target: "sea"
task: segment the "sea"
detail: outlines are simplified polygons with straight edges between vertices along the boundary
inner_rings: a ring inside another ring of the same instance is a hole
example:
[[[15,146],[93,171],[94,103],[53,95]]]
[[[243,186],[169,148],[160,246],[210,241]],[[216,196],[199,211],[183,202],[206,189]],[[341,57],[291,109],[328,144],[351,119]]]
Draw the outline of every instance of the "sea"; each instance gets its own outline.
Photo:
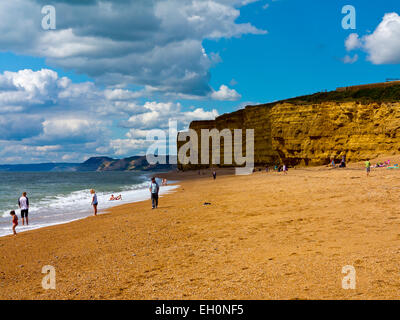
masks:
[[[53,225],[62,224],[81,219],[93,214],[90,190],[95,189],[97,194],[99,214],[106,212],[107,208],[123,204],[141,201],[150,199],[150,195],[148,190],[151,173],[135,172],[0,172],[0,236],[12,234],[12,227],[10,211],[15,210],[19,219],[19,224],[16,232],[21,232]],[[29,215],[29,226],[22,226],[20,211],[18,207],[18,199],[23,192],[27,192],[30,204]],[[172,192],[177,186],[165,186],[160,188],[160,196]],[[115,196],[122,195],[122,201],[109,201],[111,194]]]

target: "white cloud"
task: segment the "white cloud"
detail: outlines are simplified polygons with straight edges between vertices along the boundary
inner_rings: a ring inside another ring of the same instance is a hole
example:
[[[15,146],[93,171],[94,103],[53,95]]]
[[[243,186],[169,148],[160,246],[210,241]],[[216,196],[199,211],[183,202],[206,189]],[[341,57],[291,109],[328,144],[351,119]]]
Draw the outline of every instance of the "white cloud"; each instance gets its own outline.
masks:
[[[358,34],[354,33],[353,33],[349,35],[345,42],[345,46],[347,51],[351,51],[356,49],[362,47],[362,44]]]
[[[220,89],[218,91],[214,91],[211,95],[212,98],[216,100],[227,101],[236,101],[240,99],[242,97],[241,96],[236,90],[232,89],[231,89],[225,85],[221,85]]]
[[[47,59],[48,64],[85,74],[103,83],[115,85],[134,84],[140,86],[151,86],[161,91],[180,94],[206,96],[212,91],[208,84],[210,67],[220,60],[218,54],[206,53],[202,45],[203,39],[215,39],[237,37],[247,34],[264,34],[267,32],[257,28],[249,23],[237,23],[240,13],[239,7],[255,1],[201,0],[177,0],[165,1],[161,0],[87,1],[84,6],[78,2],[59,0],[52,1],[57,13],[57,30],[42,31],[40,22],[43,17],[40,13],[41,6],[46,5],[47,1],[14,0],[12,1],[0,1],[0,50],[42,57]],[[24,23],[16,23],[23,18]]]
[[[367,59],[374,64],[380,65],[381,64],[396,64],[400,63],[400,16],[396,13],[386,13],[381,22],[372,34],[366,35],[360,38],[357,34],[352,34],[346,39],[345,46],[348,51],[354,50],[359,48],[365,51],[368,55]]]
[[[170,120],[176,120],[183,130],[193,120],[213,119],[218,116],[217,110],[208,110],[194,106],[189,109],[175,101],[179,99],[194,100],[210,99],[234,101],[241,98],[240,93],[223,84],[216,92],[209,86],[210,68],[221,61],[219,54],[214,52],[206,52],[202,44],[205,39],[217,40],[223,38],[240,37],[247,34],[267,34],[251,24],[238,22],[241,7],[258,0],[169,0],[146,0],[86,1],[84,5],[79,1],[52,0],[57,12],[57,29],[52,31],[41,30],[41,7],[49,3],[44,0],[0,1],[0,51],[46,58],[47,65],[88,75],[94,82],[73,83],[69,78],[60,76],[51,69],[10,71],[0,74],[0,161],[11,159],[21,162],[42,161],[79,161],[90,156],[105,153],[109,155],[135,155],[148,145],[144,135],[153,128],[166,129]]]
[[[375,64],[395,64],[400,63],[400,16],[396,13],[389,13],[384,16],[382,21],[373,33],[364,37],[364,48],[369,54],[368,60]]]
[[[358,61],[358,57],[359,58],[357,54],[355,54],[352,58],[350,55],[346,55],[342,60],[345,64],[352,64]]]
[[[128,139],[114,139],[109,141],[109,145],[100,147],[95,150],[99,153],[108,154],[110,153],[117,156],[136,155],[144,155],[147,149],[153,142],[141,138],[139,139],[130,138]]]
[[[80,143],[90,141],[96,141],[101,133],[101,129],[104,125],[101,121],[97,120],[90,119],[74,118],[51,118],[53,119],[48,119],[43,122],[43,135],[38,138],[41,140],[58,141],[58,142],[66,140],[70,141],[79,141]]]
[[[31,104],[41,104],[48,100],[51,93],[56,89],[57,85],[56,81],[58,77],[57,73],[51,70],[45,69],[36,72],[29,69],[21,70],[17,72],[12,72],[6,71],[0,75],[0,109],[2,105],[24,104],[28,103]]]
[[[133,92],[129,90],[119,89],[106,89],[104,93],[106,98],[109,100],[116,101],[132,100],[140,97],[143,95],[143,91],[139,91]]]
[[[128,128],[140,127],[143,129],[147,129],[156,128],[163,129],[168,127],[170,119],[178,121],[181,126],[187,126],[192,120],[206,120],[213,119],[219,115],[217,111],[218,110],[206,111],[200,107],[192,111],[184,112],[180,103],[176,103],[170,102],[166,103],[150,102],[146,102],[140,109],[137,114],[132,115],[127,121],[123,121],[122,125]]]
[[[191,107],[189,111],[185,111],[182,105],[176,102],[161,102],[151,101],[139,103],[137,99],[152,88],[136,91],[121,89],[101,89],[91,82],[74,83],[68,78],[59,76],[52,70],[44,69],[39,71],[25,70],[0,74],[0,147],[10,144],[15,148],[1,150],[0,155],[3,162],[9,159],[24,161],[45,161],[46,157],[52,161],[78,160],[103,153],[113,156],[127,156],[143,152],[149,144],[146,140],[147,133],[153,129],[167,129],[170,120],[177,121],[180,129],[185,129],[192,120],[214,119],[219,113],[215,110],[208,111],[201,108]],[[121,138],[112,138],[112,130],[118,131]],[[28,154],[25,158],[18,157],[21,152]]]

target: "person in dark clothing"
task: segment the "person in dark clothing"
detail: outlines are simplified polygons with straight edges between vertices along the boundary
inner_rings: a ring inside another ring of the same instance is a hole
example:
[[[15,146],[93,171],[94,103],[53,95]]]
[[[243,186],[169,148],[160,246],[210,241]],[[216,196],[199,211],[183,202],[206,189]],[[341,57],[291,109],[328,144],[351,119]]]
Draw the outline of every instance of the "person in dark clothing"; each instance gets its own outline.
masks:
[[[344,156],[346,155],[342,156],[342,159],[339,167],[341,168],[345,168],[346,166],[346,156]]]
[[[213,179],[216,180],[217,173],[215,172],[217,171],[213,171],[212,176],[213,174]]]
[[[158,197],[159,190],[159,186],[154,176],[151,181],[149,189],[151,194],[152,205],[152,209],[154,209],[158,207],[158,201],[159,195]]]

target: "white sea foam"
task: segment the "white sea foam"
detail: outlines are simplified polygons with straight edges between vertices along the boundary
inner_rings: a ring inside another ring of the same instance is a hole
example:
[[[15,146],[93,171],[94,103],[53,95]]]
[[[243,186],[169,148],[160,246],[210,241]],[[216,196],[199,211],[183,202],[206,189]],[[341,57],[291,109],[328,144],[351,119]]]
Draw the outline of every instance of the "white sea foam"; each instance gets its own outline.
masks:
[[[37,203],[31,204],[29,211],[30,226],[22,226],[21,219],[17,228],[17,232],[21,232],[53,225],[62,224],[81,219],[86,217],[92,214],[90,190],[79,190],[69,194],[50,197],[46,197]],[[148,181],[134,186],[127,186],[120,192],[113,195],[116,196],[121,195],[123,200],[117,201],[109,201],[111,193],[97,193],[99,214],[103,213],[109,208],[124,204],[147,200],[149,200],[150,196],[148,188]],[[11,219],[9,211],[2,213],[2,217],[0,220],[0,236],[11,234]],[[165,186],[160,188],[160,196],[173,192],[178,186]],[[19,217],[19,210],[16,211]]]

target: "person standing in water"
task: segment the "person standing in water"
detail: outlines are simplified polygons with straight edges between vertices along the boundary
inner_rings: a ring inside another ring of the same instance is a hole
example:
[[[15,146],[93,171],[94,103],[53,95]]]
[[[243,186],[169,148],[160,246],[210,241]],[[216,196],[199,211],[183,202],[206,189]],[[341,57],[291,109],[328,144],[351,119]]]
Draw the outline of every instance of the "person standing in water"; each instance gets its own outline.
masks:
[[[25,225],[25,218],[26,220],[26,225],[29,225],[28,215],[29,209],[29,200],[26,192],[23,192],[21,197],[19,198],[18,203],[19,207],[21,211],[22,225]]]
[[[152,205],[152,209],[156,209],[158,206],[158,200],[159,186],[157,182],[155,177],[154,176],[151,180],[150,186],[149,188],[151,195]]]
[[[369,159],[365,162],[366,168],[367,177],[369,177],[369,176],[371,169],[371,164],[369,160]]]
[[[90,192],[92,195],[92,200],[91,205],[93,206],[94,212],[94,216],[97,216],[97,209],[98,203],[97,196],[94,189],[93,188]]]

